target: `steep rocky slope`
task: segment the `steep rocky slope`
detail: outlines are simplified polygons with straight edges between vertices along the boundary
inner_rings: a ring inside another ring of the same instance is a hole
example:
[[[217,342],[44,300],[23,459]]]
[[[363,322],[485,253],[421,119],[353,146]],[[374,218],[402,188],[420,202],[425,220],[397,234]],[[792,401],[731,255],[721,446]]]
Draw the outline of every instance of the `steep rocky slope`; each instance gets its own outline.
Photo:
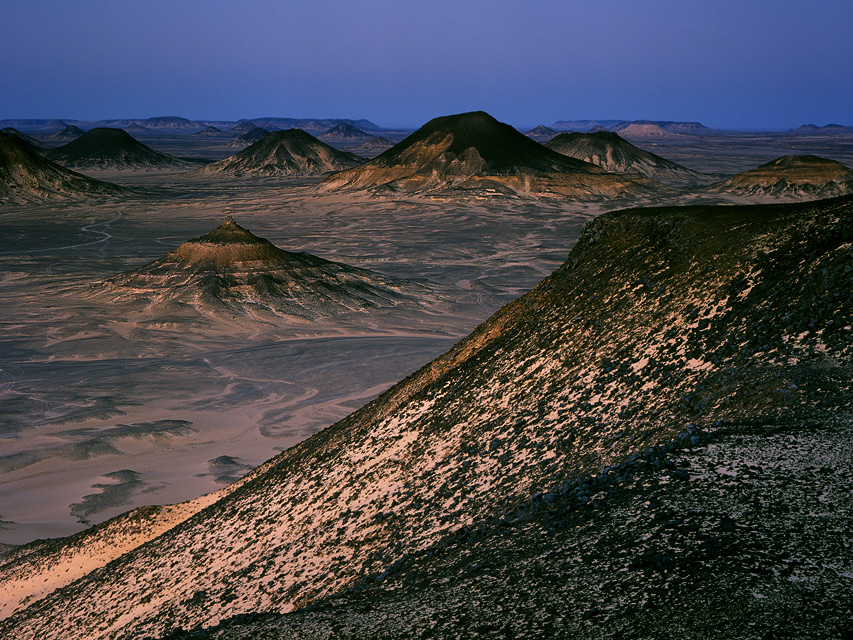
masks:
[[[298,176],[319,175],[352,167],[362,163],[363,159],[351,153],[337,150],[298,128],[268,133],[242,151],[230,157],[206,166],[197,172],[198,176],[215,174],[241,176]]]
[[[811,155],[799,156],[787,155],[713,185],[709,188],[712,192],[751,196],[770,196],[782,199],[823,198],[853,193],[853,171],[839,162]]]
[[[284,617],[244,615],[211,632],[214,637],[469,637],[488,634],[571,637],[826,637],[849,631],[849,532],[853,527],[850,465],[853,248],[853,197],[798,205],[702,207],[627,210],[603,215],[588,226],[564,265],[526,296],[505,307],[451,350],[355,413],[253,471],[229,494],[150,541],[37,600],[0,624],[0,633],[17,638],[137,638],[214,624],[238,614],[299,611]],[[8,577],[18,570],[14,560],[0,569]],[[36,549],[25,560],[38,566]]]
[[[118,194],[127,192],[128,190],[113,184],[93,179],[62,167],[40,156],[26,143],[0,132],[0,199],[35,200],[48,198],[102,194]]]
[[[69,168],[88,168],[105,169],[109,168],[128,169],[155,169],[159,168],[189,166],[187,162],[156,151],[133,138],[128,132],[121,129],[101,127],[89,130],[70,143],[44,153],[46,157],[55,162]]]
[[[640,194],[655,186],[653,182],[643,179],[635,180],[630,177],[605,174],[600,168],[550,150],[483,112],[478,111],[433,119],[401,142],[362,166],[331,175],[319,186],[322,191],[366,190],[380,193],[397,191],[435,193],[493,192],[533,196],[571,196],[581,198],[613,197],[625,194]]]
[[[304,252],[285,251],[241,227],[229,216],[218,228],[209,233],[190,240],[161,258],[139,269],[117,275],[94,287],[98,293],[117,301],[134,301],[149,305],[189,305],[201,311],[256,316],[296,317],[310,319],[336,315],[342,312],[394,305],[404,300],[413,300],[428,290],[425,286],[387,277],[377,273],[326,260]]]
[[[589,133],[562,133],[552,138],[545,146],[562,154],[594,164],[610,172],[623,173],[637,173],[658,181],[683,184],[701,181],[703,176],[697,172],[639,148],[623,139],[615,132],[600,131]]]

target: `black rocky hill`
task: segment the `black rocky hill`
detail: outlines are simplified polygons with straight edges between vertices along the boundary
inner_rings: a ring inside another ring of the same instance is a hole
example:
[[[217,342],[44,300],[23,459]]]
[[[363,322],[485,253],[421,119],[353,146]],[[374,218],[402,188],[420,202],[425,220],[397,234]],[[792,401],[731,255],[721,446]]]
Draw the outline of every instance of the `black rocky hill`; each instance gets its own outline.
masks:
[[[851,512],[853,325],[853,197],[794,205],[634,209],[605,214],[589,224],[564,264],[532,291],[499,311],[454,348],[358,411],[256,469],[210,506],[163,533],[144,538],[143,528],[124,518],[87,539],[82,550],[134,530],[141,540],[132,552],[120,547],[111,562],[28,604],[0,625],[0,632],[15,638],[299,637],[838,638],[852,632],[849,593]],[[37,545],[0,569],[0,578],[26,571],[54,575]]]
[[[158,168],[187,166],[187,162],[159,152],[136,140],[126,131],[117,128],[97,127],[86,132],[72,142],[44,153],[50,160],[71,168],[112,168],[121,169]]]
[[[309,319],[335,315],[349,311],[388,306],[413,297],[424,290],[422,286],[395,280],[374,272],[323,259],[308,253],[285,251],[238,225],[229,215],[217,229],[188,241],[161,258],[138,269],[115,276],[96,286],[98,292],[113,299],[191,305],[202,311],[237,313],[241,315],[271,314]]]
[[[268,133],[245,149],[230,157],[206,166],[197,173],[202,174],[212,174],[270,176],[296,176],[319,175],[352,167],[362,163],[363,159],[356,155],[335,149],[306,132],[298,129],[290,129]]]
[[[565,156],[549,149],[481,111],[434,118],[399,143],[360,167],[332,175],[320,186],[320,190],[331,191],[343,190],[418,191],[431,192],[453,190],[464,191],[489,190],[512,194],[534,195],[614,196],[627,192],[635,193],[651,186],[612,176],[604,176],[601,168],[586,162]]]
[[[592,163],[610,172],[625,173],[638,173],[661,182],[695,182],[702,179],[701,174],[654,154],[637,147],[624,139],[615,132],[600,131],[585,133],[561,133],[553,138],[545,145],[550,149],[562,154]]]
[[[0,131],[0,198],[7,199],[35,200],[58,197],[76,197],[125,193],[130,190],[109,183],[93,179],[58,165],[42,157],[28,143]]]

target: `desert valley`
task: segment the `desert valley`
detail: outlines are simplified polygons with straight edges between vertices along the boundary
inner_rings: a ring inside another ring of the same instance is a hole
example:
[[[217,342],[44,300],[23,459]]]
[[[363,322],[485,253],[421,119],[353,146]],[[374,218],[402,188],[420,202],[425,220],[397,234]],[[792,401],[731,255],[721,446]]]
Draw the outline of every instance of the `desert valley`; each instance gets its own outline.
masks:
[[[178,117],[100,121],[0,120],[0,304],[0,636],[19,639],[147,638],[672,637],[853,638],[851,371],[853,360],[853,128],[834,124],[771,132],[722,131],[685,121],[559,121],[522,132],[480,111],[437,117],[415,130],[383,128],[367,120],[263,118],[238,121],[193,121]]]

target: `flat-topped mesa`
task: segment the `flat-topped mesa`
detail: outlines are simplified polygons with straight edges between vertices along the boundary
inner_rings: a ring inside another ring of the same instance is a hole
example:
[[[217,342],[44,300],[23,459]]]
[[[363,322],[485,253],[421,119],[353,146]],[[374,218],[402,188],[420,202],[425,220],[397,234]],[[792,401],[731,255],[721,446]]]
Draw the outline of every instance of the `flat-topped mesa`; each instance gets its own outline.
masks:
[[[747,171],[738,174],[727,180],[711,185],[710,190],[714,192],[740,195],[773,196],[779,198],[825,198],[853,193],[853,172],[840,162],[812,155],[786,155]]]

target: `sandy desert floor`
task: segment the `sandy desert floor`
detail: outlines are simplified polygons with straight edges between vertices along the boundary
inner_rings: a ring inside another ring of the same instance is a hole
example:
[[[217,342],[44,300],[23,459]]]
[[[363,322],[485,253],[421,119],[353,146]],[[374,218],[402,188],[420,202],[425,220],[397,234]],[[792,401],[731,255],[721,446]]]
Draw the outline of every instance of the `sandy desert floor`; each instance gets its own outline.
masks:
[[[606,209],[654,202],[591,204],[506,198],[451,200],[316,194],[311,188],[318,180],[256,179],[201,180],[173,171],[133,172],[112,171],[89,175],[139,188],[137,195],[97,202],[70,201],[0,207],[0,543],[18,544],[37,538],[67,535],[139,505],[178,502],[209,492],[347,414],[444,351],[502,305],[524,293],[562,263],[586,222]],[[428,282],[435,295],[420,305],[402,305],[315,321],[265,321],[200,313],[191,309],[163,314],[152,308],[127,307],[96,295],[98,281],[154,260],[190,238],[212,231],[226,215],[282,248],[309,253],[396,277]],[[853,140],[784,138],[760,134],[740,137],[720,136],[635,144],[696,170],[730,175],[788,153],[812,153],[853,165]],[[180,155],[180,140],[144,141],[159,150]],[[182,155],[214,158],[222,152],[192,147]],[[666,204],[687,203],[698,198],[669,195]]]

